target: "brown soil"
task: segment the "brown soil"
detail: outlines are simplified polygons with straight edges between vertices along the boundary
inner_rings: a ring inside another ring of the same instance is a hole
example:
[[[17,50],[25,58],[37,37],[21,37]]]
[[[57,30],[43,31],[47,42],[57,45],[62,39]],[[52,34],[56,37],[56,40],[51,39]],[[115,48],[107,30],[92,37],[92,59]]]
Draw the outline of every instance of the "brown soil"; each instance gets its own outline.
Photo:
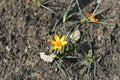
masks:
[[[44,50],[48,45],[47,39],[46,36],[49,32],[51,27],[57,19],[60,13],[61,13],[66,10],[67,6],[68,6],[70,1],[68,0],[53,0],[50,4],[46,5],[48,7],[58,13],[56,14],[58,15],[54,15],[45,9],[36,7],[34,3],[32,2],[35,0],[0,0],[0,80],[66,80],[66,79],[60,71],[55,64],[47,63],[40,59],[40,55],[39,52]],[[92,72],[88,77],[86,74],[80,75],[80,68],[78,67],[73,67],[75,68],[70,70],[70,75],[67,79],[70,80],[86,80],[84,79],[93,80],[120,80],[120,0],[103,0],[103,1],[98,11],[104,10],[103,12],[99,14],[100,16],[101,21],[104,21],[109,23],[113,23],[117,24],[114,26],[104,25],[100,24],[95,27],[94,35],[95,53],[98,57],[101,57],[100,61],[97,64],[97,68],[96,75],[94,78]],[[88,4],[84,4],[86,5],[82,8],[85,13],[90,10],[89,9]],[[93,4],[91,3],[89,2],[89,4]]]

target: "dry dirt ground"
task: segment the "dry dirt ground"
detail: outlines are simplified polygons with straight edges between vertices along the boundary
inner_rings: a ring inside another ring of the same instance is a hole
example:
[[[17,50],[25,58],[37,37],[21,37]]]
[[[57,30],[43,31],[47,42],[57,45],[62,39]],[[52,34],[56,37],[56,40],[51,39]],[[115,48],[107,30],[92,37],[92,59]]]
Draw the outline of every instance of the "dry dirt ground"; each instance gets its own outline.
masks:
[[[100,14],[99,15],[101,16],[100,20],[103,21],[110,23],[115,23],[115,26],[103,25],[98,25],[98,27],[95,27],[94,38],[95,48],[95,52],[98,56],[102,57],[101,58],[98,64],[97,62],[97,68],[96,75],[94,78],[92,74],[88,76],[85,74],[80,75],[79,70],[81,69],[78,67],[73,67],[75,68],[70,70],[70,75],[68,78],[64,78],[63,74],[59,70],[54,63],[47,63],[43,61],[40,57],[39,51],[43,50],[44,48],[48,46],[48,42],[47,41],[46,36],[50,29],[51,25],[53,25],[56,20],[56,14],[55,16],[44,8],[37,8],[32,1],[35,1],[33,0],[0,0],[0,80],[68,80],[86,80],[84,79],[93,80],[120,80],[120,0],[103,0],[103,1],[99,9],[100,10],[102,10],[107,9]],[[66,9],[70,1],[68,0],[52,0],[54,1],[47,5],[45,5],[58,13],[57,15],[62,12]],[[84,9],[89,5],[87,5],[83,7],[83,11],[85,10]]]

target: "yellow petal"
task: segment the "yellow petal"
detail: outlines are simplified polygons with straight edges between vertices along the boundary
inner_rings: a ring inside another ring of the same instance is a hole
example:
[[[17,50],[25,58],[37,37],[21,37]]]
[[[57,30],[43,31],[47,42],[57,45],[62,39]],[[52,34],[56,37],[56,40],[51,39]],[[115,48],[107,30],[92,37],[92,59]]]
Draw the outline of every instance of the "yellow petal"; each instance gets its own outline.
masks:
[[[64,34],[61,38],[61,42],[63,42],[65,38],[65,36]]]
[[[55,41],[59,41],[60,40],[58,36],[58,35],[55,34],[54,37]]]
[[[54,46],[50,49],[53,50],[57,49],[57,46]]]
[[[61,43],[63,44],[61,45],[65,45],[69,42],[65,41]]]
[[[57,43],[53,40],[50,40],[49,42],[54,45]]]
[[[58,49],[61,50],[62,46],[58,46]]]

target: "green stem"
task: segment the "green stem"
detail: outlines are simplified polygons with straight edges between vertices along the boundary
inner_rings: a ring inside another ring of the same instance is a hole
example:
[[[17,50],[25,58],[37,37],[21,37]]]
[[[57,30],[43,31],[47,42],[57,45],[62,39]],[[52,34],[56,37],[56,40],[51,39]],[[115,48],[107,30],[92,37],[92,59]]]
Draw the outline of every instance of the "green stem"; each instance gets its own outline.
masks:
[[[82,15],[82,11],[79,4],[78,0],[76,0],[77,5],[80,13],[80,15]]]

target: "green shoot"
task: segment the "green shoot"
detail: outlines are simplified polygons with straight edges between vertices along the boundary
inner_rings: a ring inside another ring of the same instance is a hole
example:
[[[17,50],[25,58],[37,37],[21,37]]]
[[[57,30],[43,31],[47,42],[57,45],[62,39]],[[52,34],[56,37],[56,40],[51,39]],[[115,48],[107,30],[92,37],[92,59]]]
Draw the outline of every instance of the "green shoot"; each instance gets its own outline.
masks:
[[[45,4],[47,4],[53,0],[48,1],[40,0],[36,0],[36,3],[38,7],[42,7],[51,12],[52,13],[56,13],[54,11],[45,6]]]
[[[68,19],[72,17],[72,16],[76,14],[76,13],[69,14],[70,9],[72,4],[72,0],[71,1],[67,9],[68,10],[64,12],[62,16],[63,22],[63,23]]]

